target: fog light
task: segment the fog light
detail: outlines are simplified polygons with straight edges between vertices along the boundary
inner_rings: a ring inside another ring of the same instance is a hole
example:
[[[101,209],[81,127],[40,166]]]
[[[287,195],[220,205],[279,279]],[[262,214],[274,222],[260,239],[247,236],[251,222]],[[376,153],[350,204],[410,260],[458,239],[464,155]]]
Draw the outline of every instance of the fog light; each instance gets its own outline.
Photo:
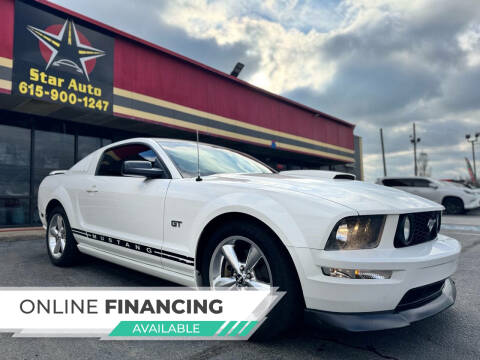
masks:
[[[406,243],[407,242],[410,240],[411,227],[412,228],[411,222],[409,217],[407,216],[405,219],[403,227],[403,235]]]
[[[322,267],[322,271],[324,275],[334,277],[340,278],[361,279],[390,279],[392,275],[392,271],[388,270],[368,270],[348,269],[334,268],[326,267]]]
[[[441,228],[441,212],[438,212],[436,216],[437,233],[438,234],[440,232]]]

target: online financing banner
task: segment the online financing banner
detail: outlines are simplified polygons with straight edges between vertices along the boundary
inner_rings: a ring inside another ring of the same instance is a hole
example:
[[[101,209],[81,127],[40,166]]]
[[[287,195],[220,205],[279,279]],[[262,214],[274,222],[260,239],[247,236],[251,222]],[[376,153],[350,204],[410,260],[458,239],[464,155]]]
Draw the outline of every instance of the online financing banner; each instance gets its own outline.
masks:
[[[283,293],[272,291],[245,290],[237,291],[213,291],[209,289],[169,288],[71,288],[0,288],[0,332],[13,332],[15,337],[97,337],[103,340],[130,339],[134,340],[157,339],[179,340],[183,339],[214,340],[247,340],[265,320],[268,313],[280,299]]]

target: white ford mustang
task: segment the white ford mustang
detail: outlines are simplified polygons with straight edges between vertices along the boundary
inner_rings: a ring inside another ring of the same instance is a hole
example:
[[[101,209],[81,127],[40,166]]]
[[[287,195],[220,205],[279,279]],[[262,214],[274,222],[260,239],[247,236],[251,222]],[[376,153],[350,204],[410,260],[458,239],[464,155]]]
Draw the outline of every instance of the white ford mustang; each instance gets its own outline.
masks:
[[[404,326],[442,311],[454,303],[456,294],[454,283],[449,277],[455,272],[461,248],[457,241],[439,233],[443,207],[433,202],[395,189],[357,181],[311,178],[278,174],[265,165],[246,155],[216,146],[172,139],[137,138],[115,143],[94,152],[67,171],[54,172],[41,183],[38,195],[39,215],[46,229],[46,243],[51,261],[58,266],[71,266],[84,253],[187,286],[198,286],[265,289],[273,286],[287,292],[263,325],[271,334],[281,332],[306,315],[310,318],[353,331],[377,330]],[[199,163],[201,176],[196,175]]]

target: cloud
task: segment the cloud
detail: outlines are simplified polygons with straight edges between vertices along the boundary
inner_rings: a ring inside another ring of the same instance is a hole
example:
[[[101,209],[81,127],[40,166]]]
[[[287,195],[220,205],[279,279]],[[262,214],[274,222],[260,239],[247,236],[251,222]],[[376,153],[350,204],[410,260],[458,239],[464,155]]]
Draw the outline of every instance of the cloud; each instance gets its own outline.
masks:
[[[61,4],[229,73],[238,60],[246,65],[241,77],[249,82],[357,124],[356,133],[364,138],[365,170],[368,181],[382,174],[378,130],[384,127],[389,170],[393,174],[413,173],[412,150],[409,141],[412,121],[416,122],[421,138],[420,150],[428,153],[435,177],[465,176],[464,156],[472,156],[464,137],[465,133],[480,131],[480,93],[477,88],[480,81],[480,3],[468,0],[397,0],[330,0],[326,1],[302,0],[182,0],[167,2],[148,0],[118,4],[112,0],[92,1],[55,0]]]
[[[170,24],[161,20],[161,15],[165,10],[166,2],[151,0],[124,2],[119,7],[117,1],[107,0],[100,2],[93,0],[76,1],[72,0],[56,0],[55,3],[83,14],[138,37],[176,52],[189,57],[225,72],[230,72],[233,68],[237,61],[242,61],[251,65],[243,70],[242,75],[248,76],[256,71],[258,62],[253,53],[249,53],[245,45],[238,43],[221,46],[213,39],[198,39],[189,36],[184,29],[174,24]],[[111,8],[115,7],[114,13]]]
[[[335,72],[335,61],[326,59],[317,51],[326,38],[325,34],[313,28],[307,29],[293,27],[298,21],[293,22],[293,16],[304,13],[307,8],[305,4],[301,5],[296,1],[275,2],[271,1],[264,2],[260,1],[254,2],[225,0],[182,1],[170,2],[168,6],[158,14],[162,22],[184,29],[189,36],[200,40],[213,39],[220,46],[231,46],[235,44],[243,44],[248,48],[247,53],[253,55],[258,61],[257,70],[247,78],[255,85],[266,88],[274,92],[280,93],[300,87],[308,87],[319,91],[330,82]],[[286,19],[286,24],[282,23],[280,19]],[[250,67],[252,63],[247,63],[246,68]]]

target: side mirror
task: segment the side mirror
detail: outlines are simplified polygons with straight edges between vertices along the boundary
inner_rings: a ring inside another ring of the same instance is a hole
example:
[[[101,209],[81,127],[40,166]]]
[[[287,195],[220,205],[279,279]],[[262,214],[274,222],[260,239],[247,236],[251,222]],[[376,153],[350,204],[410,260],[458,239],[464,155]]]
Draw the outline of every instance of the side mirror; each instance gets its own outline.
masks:
[[[437,188],[438,190],[439,186],[435,184],[431,183],[430,185],[429,183],[429,187],[436,190]]]
[[[152,167],[152,164],[148,161],[124,161],[122,167],[122,175],[131,175],[144,176],[148,178],[162,178],[164,175],[164,170]]]

